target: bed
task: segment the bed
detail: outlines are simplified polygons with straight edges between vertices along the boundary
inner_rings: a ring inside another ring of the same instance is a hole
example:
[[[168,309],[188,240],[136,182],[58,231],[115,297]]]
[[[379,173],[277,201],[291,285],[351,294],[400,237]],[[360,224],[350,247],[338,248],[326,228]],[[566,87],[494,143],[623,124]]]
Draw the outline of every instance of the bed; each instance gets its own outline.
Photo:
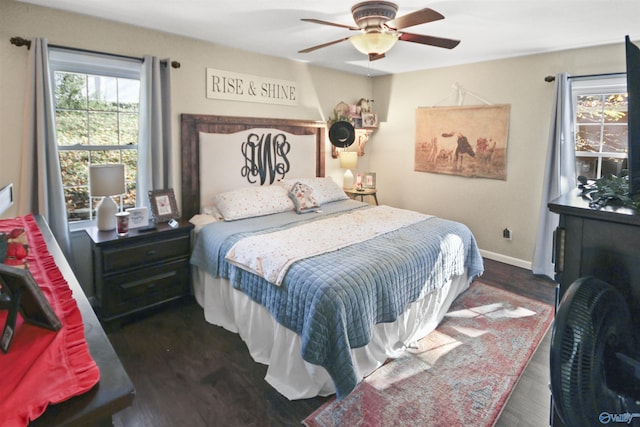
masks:
[[[341,400],[364,378],[389,359],[401,356],[407,347],[434,330],[455,298],[483,271],[482,259],[471,231],[465,225],[421,213],[385,206],[373,206],[350,199],[330,177],[324,177],[324,123],[304,121],[215,116],[182,115],[183,185],[182,213],[197,225],[191,260],[193,267],[193,292],[208,322],[241,335],[254,361],[268,365],[265,380],[291,400],[334,394]]]

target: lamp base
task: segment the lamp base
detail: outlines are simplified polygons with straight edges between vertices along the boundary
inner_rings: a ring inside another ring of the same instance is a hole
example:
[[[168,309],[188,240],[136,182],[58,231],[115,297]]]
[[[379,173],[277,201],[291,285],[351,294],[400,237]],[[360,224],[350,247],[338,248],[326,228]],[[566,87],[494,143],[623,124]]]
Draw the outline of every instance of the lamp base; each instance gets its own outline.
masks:
[[[116,214],[118,210],[118,207],[115,203],[110,196],[105,196],[99,204],[96,211],[97,226],[100,231],[108,231],[116,229]]]
[[[347,169],[344,174],[343,177],[343,188],[347,188],[349,189],[353,188],[354,184],[354,176],[351,170]]]

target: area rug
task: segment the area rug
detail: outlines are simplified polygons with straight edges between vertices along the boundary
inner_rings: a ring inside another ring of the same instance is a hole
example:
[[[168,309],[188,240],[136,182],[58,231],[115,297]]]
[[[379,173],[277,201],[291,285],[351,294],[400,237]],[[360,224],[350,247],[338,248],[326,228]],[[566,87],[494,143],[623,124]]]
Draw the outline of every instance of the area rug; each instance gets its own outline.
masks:
[[[553,309],[550,305],[491,286],[476,280],[467,291],[458,297],[437,329],[421,340],[402,357],[388,362],[365,379],[341,402],[334,399],[326,403],[304,420],[303,424],[309,427],[352,426],[382,427],[387,426],[469,426],[482,427],[494,425],[519,377],[548,329],[553,317]]]

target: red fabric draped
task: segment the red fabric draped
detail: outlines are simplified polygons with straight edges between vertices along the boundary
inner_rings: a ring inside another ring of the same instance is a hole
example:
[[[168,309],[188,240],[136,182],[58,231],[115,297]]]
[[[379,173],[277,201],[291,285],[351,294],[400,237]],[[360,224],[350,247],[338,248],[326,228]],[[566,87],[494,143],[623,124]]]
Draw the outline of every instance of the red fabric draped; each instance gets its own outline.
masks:
[[[86,392],[98,382],[100,376],[98,367],[89,352],[85,337],[83,320],[71,290],[48,251],[46,243],[33,215],[24,216],[0,221],[0,232],[8,232],[15,228],[25,228],[30,252],[27,258],[29,269],[50,304],[63,324],[62,330],[55,332],[25,323],[19,314],[16,324],[16,331],[8,353],[0,352],[0,425],[4,427],[25,426],[44,412],[48,405],[58,403]],[[8,312],[3,309],[0,313],[0,334]]]

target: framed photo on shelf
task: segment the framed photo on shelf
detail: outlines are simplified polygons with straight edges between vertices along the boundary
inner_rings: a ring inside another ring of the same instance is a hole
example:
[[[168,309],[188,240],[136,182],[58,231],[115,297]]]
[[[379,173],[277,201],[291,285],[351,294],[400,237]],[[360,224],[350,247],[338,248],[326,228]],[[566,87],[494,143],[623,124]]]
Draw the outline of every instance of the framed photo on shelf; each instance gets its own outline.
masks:
[[[361,114],[362,122],[362,127],[367,128],[377,128],[378,126],[378,119],[376,114],[368,112],[364,112]]]
[[[162,190],[155,190],[149,191],[149,197],[152,213],[155,221],[159,223],[168,222],[172,219],[179,218],[179,214],[173,188]]]
[[[368,172],[364,174],[363,179],[363,186],[364,188],[375,189],[376,187],[376,173],[372,172]]]

